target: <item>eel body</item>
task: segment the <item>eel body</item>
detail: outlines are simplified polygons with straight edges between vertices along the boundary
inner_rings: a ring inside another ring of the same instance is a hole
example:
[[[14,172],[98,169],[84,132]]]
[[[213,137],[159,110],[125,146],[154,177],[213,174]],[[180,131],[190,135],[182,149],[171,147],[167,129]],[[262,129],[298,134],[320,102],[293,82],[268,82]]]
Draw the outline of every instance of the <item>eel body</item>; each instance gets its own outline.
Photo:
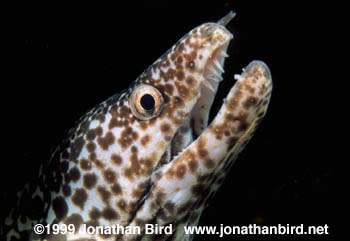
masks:
[[[38,182],[26,185],[23,191],[18,194],[18,205],[24,200],[30,200],[37,213],[21,213],[19,208],[14,208],[2,227],[3,234],[8,241],[13,240],[190,240],[194,237],[185,234],[183,226],[196,225],[208,201],[217,191],[238,155],[244,148],[266,113],[272,89],[271,75],[267,65],[260,61],[251,61],[241,74],[232,79],[233,86],[212,122],[208,125],[209,112],[222,78],[224,61],[227,56],[226,50],[233,35],[224,27],[235,15],[231,12],[216,23],[205,23],[193,29],[143,72],[126,90],[111,97],[94,108],[81,118],[77,125],[69,131],[68,136],[54,152],[51,159],[43,163],[40,169]],[[140,228],[141,233],[107,234],[89,234],[81,232],[84,225],[95,227],[117,225]],[[33,233],[33,227],[37,224],[49,225],[58,224],[74,225],[75,232],[53,234],[46,231],[40,235]],[[145,234],[145,227],[147,223],[172,226],[172,234]]]

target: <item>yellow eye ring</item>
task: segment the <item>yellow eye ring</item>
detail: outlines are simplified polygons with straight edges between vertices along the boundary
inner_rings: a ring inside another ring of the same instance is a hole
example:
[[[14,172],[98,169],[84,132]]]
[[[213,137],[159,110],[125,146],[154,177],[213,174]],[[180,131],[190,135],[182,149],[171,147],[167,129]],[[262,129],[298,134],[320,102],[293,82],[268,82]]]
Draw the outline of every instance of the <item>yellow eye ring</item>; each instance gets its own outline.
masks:
[[[152,86],[147,84],[143,84],[136,87],[133,91],[129,99],[129,105],[134,116],[141,120],[149,120],[157,116],[161,113],[164,103],[163,97],[159,90]]]

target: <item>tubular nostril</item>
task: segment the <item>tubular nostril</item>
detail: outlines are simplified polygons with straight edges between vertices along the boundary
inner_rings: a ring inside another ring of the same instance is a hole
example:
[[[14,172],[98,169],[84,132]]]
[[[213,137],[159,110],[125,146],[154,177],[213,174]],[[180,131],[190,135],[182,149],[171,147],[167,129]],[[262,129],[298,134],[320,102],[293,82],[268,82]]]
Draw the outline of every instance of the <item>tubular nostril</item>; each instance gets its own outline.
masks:
[[[226,26],[236,15],[236,13],[234,11],[230,11],[230,12],[218,21],[217,23],[223,26]]]

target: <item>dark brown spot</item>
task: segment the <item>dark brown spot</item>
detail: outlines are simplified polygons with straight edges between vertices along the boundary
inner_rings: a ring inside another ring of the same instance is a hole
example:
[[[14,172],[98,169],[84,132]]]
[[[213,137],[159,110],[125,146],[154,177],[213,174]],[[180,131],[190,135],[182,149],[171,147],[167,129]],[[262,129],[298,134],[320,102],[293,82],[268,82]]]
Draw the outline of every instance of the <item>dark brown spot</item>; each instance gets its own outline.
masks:
[[[66,219],[65,222],[66,225],[73,224],[75,228],[75,233],[77,233],[79,229],[81,224],[83,223],[83,219],[80,214],[77,214],[75,213],[73,214]]]
[[[186,79],[186,83],[190,86],[192,86],[195,82],[192,76],[188,76]]]
[[[171,126],[169,124],[165,123],[161,125],[160,129],[163,133],[167,133],[170,132],[171,128]]]
[[[132,194],[131,193],[132,197],[133,197],[137,200],[140,198],[143,193],[143,190],[141,190],[137,188],[138,189],[133,189]]]
[[[111,233],[106,232],[104,233],[99,233],[98,235],[101,239],[102,240],[110,239],[112,236],[112,230]]]
[[[98,114],[97,114],[95,118],[95,119],[100,121],[100,123],[103,123],[105,120],[105,115],[102,113]]]
[[[77,167],[73,167],[69,172],[69,180],[74,181],[72,182],[77,182],[80,178],[81,174],[80,176],[80,172],[78,168]]]
[[[186,168],[187,169],[185,165],[183,164],[182,164],[178,166],[176,170],[176,176],[180,179],[181,179],[185,176],[186,172]]]
[[[93,162],[95,162],[97,158],[96,155],[96,153],[90,153],[89,156],[89,160]]]
[[[125,168],[123,171],[124,176],[129,179],[130,179],[134,178],[132,177],[132,173],[130,168]]]
[[[176,70],[176,75],[177,79],[181,81],[182,80],[184,79],[184,72],[182,70],[178,70],[177,72]]]
[[[94,206],[90,212],[89,211],[89,216],[91,220],[96,220],[100,218],[101,214],[101,212],[95,207]]]
[[[202,183],[211,179],[211,174],[203,174],[205,175],[201,175],[197,176],[197,179],[199,183]]]
[[[245,131],[248,127],[248,122],[246,121],[241,121],[238,128],[240,132],[241,131]]]
[[[227,151],[231,150],[236,143],[237,143],[238,139],[237,137],[232,137],[228,139],[227,144],[228,144]]]
[[[68,171],[69,163],[67,161],[63,161],[60,165],[60,169],[61,173],[66,173]]]
[[[145,225],[146,223],[146,221],[142,219],[138,218],[135,218],[134,221],[136,225],[141,227]]]
[[[132,146],[131,149],[132,154],[133,153],[137,153],[138,150],[136,146]]]
[[[189,97],[189,92],[188,88],[185,87],[187,86],[177,84],[176,86],[178,91],[180,95],[181,96],[185,98],[189,98],[190,96]]]
[[[90,227],[95,227],[99,226],[99,221],[97,220],[90,220],[86,222],[85,221],[86,227],[92,226]],[[97,241],[96,239],[92,239],[83,238],[79,239],[74,239],[74,241]]]
[[[234,117],[234,121],[238,121],[239,122],[238,131],[244,131],[248,128],[248,124],[247,120],[248,114],[246,113],[240,113],[238,116]],[[233,132],[235,132],[234,129]]]
[[[138,159],[137,153],[132,153],[130,156],[130,160],[131,164],[130,167],[131,175],[139,176],[141,174],[142,170],[140,163]]]
[[[173,86],[174,85],[166,84],[164,86],[164,91],[170,94],[171,95],[172,95],[174,90]]]
[[[238,104],[238,102],[235,98],[231,98],[227,103],[228,109],[233,110],[236,108],[237,108]]]
[[[184,107],[184,103],[182,99],[180,97],[176,96],[175,98],[174,96],[174,103],[177,108],[181,108]]]
[[[127,148],[129,146],[135,141],[138,139],[138,135],[136,131],[135,133],[131,127],[126,127],[121,133],[120,140],[119,138],[118,142],[123,148]],[[151,122],[152,121],[148,122],[151,123]]]
[[[116,183],[112,185],[111,190],[114,195],[121,195],[122,193],[122,189],[120,185],[118,184],[120,183]]]
[[[82,149],[85,143],[85,139],[84,141],[83,137],[79,137],[71,144],[70,149],[70,160],[72,161],[76,161],[81,152]]]
[[[125,200],[124,199],[120,199],[119,201],[118,199],[117,206],[121,211],[126,212],[127,210],[127,204]]]
[[[102,217],[107,220],[117,220],[119,217],[118,213],[113,209],[109,207],[108,207],[104,209],[103,209],[102,213]]]
[[[208,154],[208,151],[205,149],[200,149],[199,151],[199,155],[201,158],[205,158]]]
[[[59,220],[61,220],[66,217],[68,211],[68,207],[64,198],[60,196],[59,196],[55,198],[52,203],[52,206],[55,213],[56,218]]]
[[[257,116],[258,118],[262,118],[263,117],[265,113],[264,112],[260,112]]]
[[[188,164],[190,172],[193,173],[197,170],[198,166],[198,162],[194,159],[191,159]]]
[[[64,177],[64,181],[68,184],[70,182],[70,178],[68,174],[65,174]]]
[[[86,170],[86,171],[91,170],[92,166],[92,163],[89,161],[85,159],[81,159],[80,161],[80,165],[81,169]]]
[[[84,189],[80,188],[77,188],[73,196],[72,197],[72,202],[82,210],[84,209],[84,206],[88,196],[87,195],[86,191]]]
[[[63,185],[62,190],[63,193],[65,197],[69,197],[71,194],[71,189],[69,185],[69,183],[68,185],[67,183]]]
[[[170,221],[171,219],[170,215],[167,214],[164,209],[159,209],[156,215],[157,215],[157,218],[161,220],[167,222],[165,221]],[[158,239],[159,241],[159,236],[158,234],[156,238],[152,238],[152,240],[156,240]],[[163,238],[160,238],[160,240],[164,240],[164,236]]]
[[[101,199],[105,204],[109,205],[109,200],[111,196],[111,193],[107,190],[106,189],[106,188],[102,186],[98,186],[97,191],[99,194]]]
[[[178,212],[176,213],[180,213],[178,214],[186,212],[192,207],[193,203],[194,202],[189,201],[187,202],[178,208]]]
[[[116,178],[116,174],[113,170],[109,168],[110,169],[105,170],[103,175],[106,182],[111,183],[113,183],[114,182]]]
[[[100,146],[103,150],[108,150],[109,146],[113,144],[115,140],[115,138],[112,132],[107,132],[105,136],[103,137],[98,137],[97,141]]]
[[[122,163],[122,157],[121,159],[120,155],[113,153],[111,157],[112,161],[115,165],[120,166]]]
[[[203,184],[197,184],[193,186],[192,186],[191,190],[192,192],[195,196],[199,196],[202,195],[203,191],[204,193],[205,187]]]
[[[99,126],[95,128],[96,134],[97,136],[101,136],[103,132],[103,130],[101,126]]]
[[[164,204],[164,208],[170,213],[174,213],[175,209],[175,204],[172,202],[168,201]]]
[[[148,126],[147,122],[140,122],[139,125],[142,130],[146,130],[148,127]]]
[[[164,200],[166,196],[165,193],[164,193],[160,191],[158,191],[158,193],[157,191],[155,195],[156,199],[156,202],[159,204],[163,203],[163,199]]]
[[[88,173],[83,176],[83,184],[86,189],[91,189],[96,185],[97,181],[97,176],[93,173]]]
[[[248,85],[245,86],[246,88],[250,93],[250,94],[254,94],[255,90],[255,88]]]
[[[206,168],[210,169],[214,168],[215,164],[215,162],[213,160],[209,159],[205,159],[203,163]]]
[[[251,97],[248,97],[246,101],[244,102],[243,103],[244,108],[248,109],[256,105],[258,100],[259,99],[253,96],[249,96]]]
[[[229,121],[233,121],[234,120],[234,116],[231,114],[226,114],[225,117],[225,119]]]
[[[86,137],[87,139],[91,141],[93,141],[96,137],[96,133],[95,129],[91,129],[87,132]]]
[[[106,164],[102,161],[97,159],[97,160],[94,161],[95,164],[97,168],[102,169],[104,169],[105,165]]]
[[[155,212],[159,209],[159,205],[154,201],[152,203],[151,201],[150,208],[153,212]]]
[[[86,147],[88,151],[89,153],[90,151],[90,153],[95,151],[96,147],[96,144],[92,142],[89,142],[86,146]]]
[[[114,128],[114,127],[118,127],[122,126],[121,122],[119,121],[115,118],[111,118],[110,122],[109,123],[108,127],[110,130]]]
[[[175,70],[173,69],[169,69],[167,72],[167,76],[169,79],[173,79],[175,75]]]
[[[142,137],[140,141],[141,141],[141,145],[144,146],[145,146],[150,142],[151,138],[151,136],[147,134],[146,135]]]
[[[147,159],[144,161],[144,165],[149,169],[152,169],[153,167],[153,161],[151,159]]]
[[[79,136],[80,134],[84,134],[88,131],[90,123],[90,122],[91,121],[85,120],[80,124],[78,132]]]
[[[180,53],[184,51],[185,47],[184,49],[184,43],[183,42],[179,44],[177,48],[178,52],[180,52]]]
[[[138,202],[134,201],[135,202],[132,201],[128,203],[128,207],[129,206],[131,210],[136,210],[136,209],[138,206]]]

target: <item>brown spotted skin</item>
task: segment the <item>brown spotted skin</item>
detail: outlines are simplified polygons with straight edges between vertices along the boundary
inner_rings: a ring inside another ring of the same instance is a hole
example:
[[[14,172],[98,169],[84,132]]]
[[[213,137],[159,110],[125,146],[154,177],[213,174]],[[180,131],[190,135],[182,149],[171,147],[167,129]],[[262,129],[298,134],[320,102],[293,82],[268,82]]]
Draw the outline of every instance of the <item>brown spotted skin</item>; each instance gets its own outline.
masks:
[[[210,74],[214,73],[216,78],[222,77],[220,67],[213,71],[214,61],[223,66],[225,52],[232,35],[223,25],[216,23],[208,23],[195,28],[181,39],[133,82],[129,89],[108,99],[84,115],[53,154],[51,159],[43,164],[40,171],[38,183],[28,184],[23,192],[19,193],[18,206],[28,195],[37,199],[39,207],[38,215],[29,216],[15,209],[6,220],[4,229],[7,240],[155,240],[191,240],[183,231],[183,226],[197,224],[206,203],[216,192],[240,151],[244,148],[266,111],[272,88],[271,76],[266,65],[258,61],[253,61],[246,69],[230,92],[214,121],[207,127],[208,113],[218,87],[218,80],[209,79]],[[173,224],[174,232],[173,236],[131,235],[90,235],[78,232],[83,223],[89,226],[118,224],[143,227],[145,223]],[[141,85],[153,87],[161,93],[160,112],[145,121],[134,115],[132,94]],[[62,223],[75,225],[77,233],[64,235],[33,235],[32,228],[35,223],[47,224]]]

